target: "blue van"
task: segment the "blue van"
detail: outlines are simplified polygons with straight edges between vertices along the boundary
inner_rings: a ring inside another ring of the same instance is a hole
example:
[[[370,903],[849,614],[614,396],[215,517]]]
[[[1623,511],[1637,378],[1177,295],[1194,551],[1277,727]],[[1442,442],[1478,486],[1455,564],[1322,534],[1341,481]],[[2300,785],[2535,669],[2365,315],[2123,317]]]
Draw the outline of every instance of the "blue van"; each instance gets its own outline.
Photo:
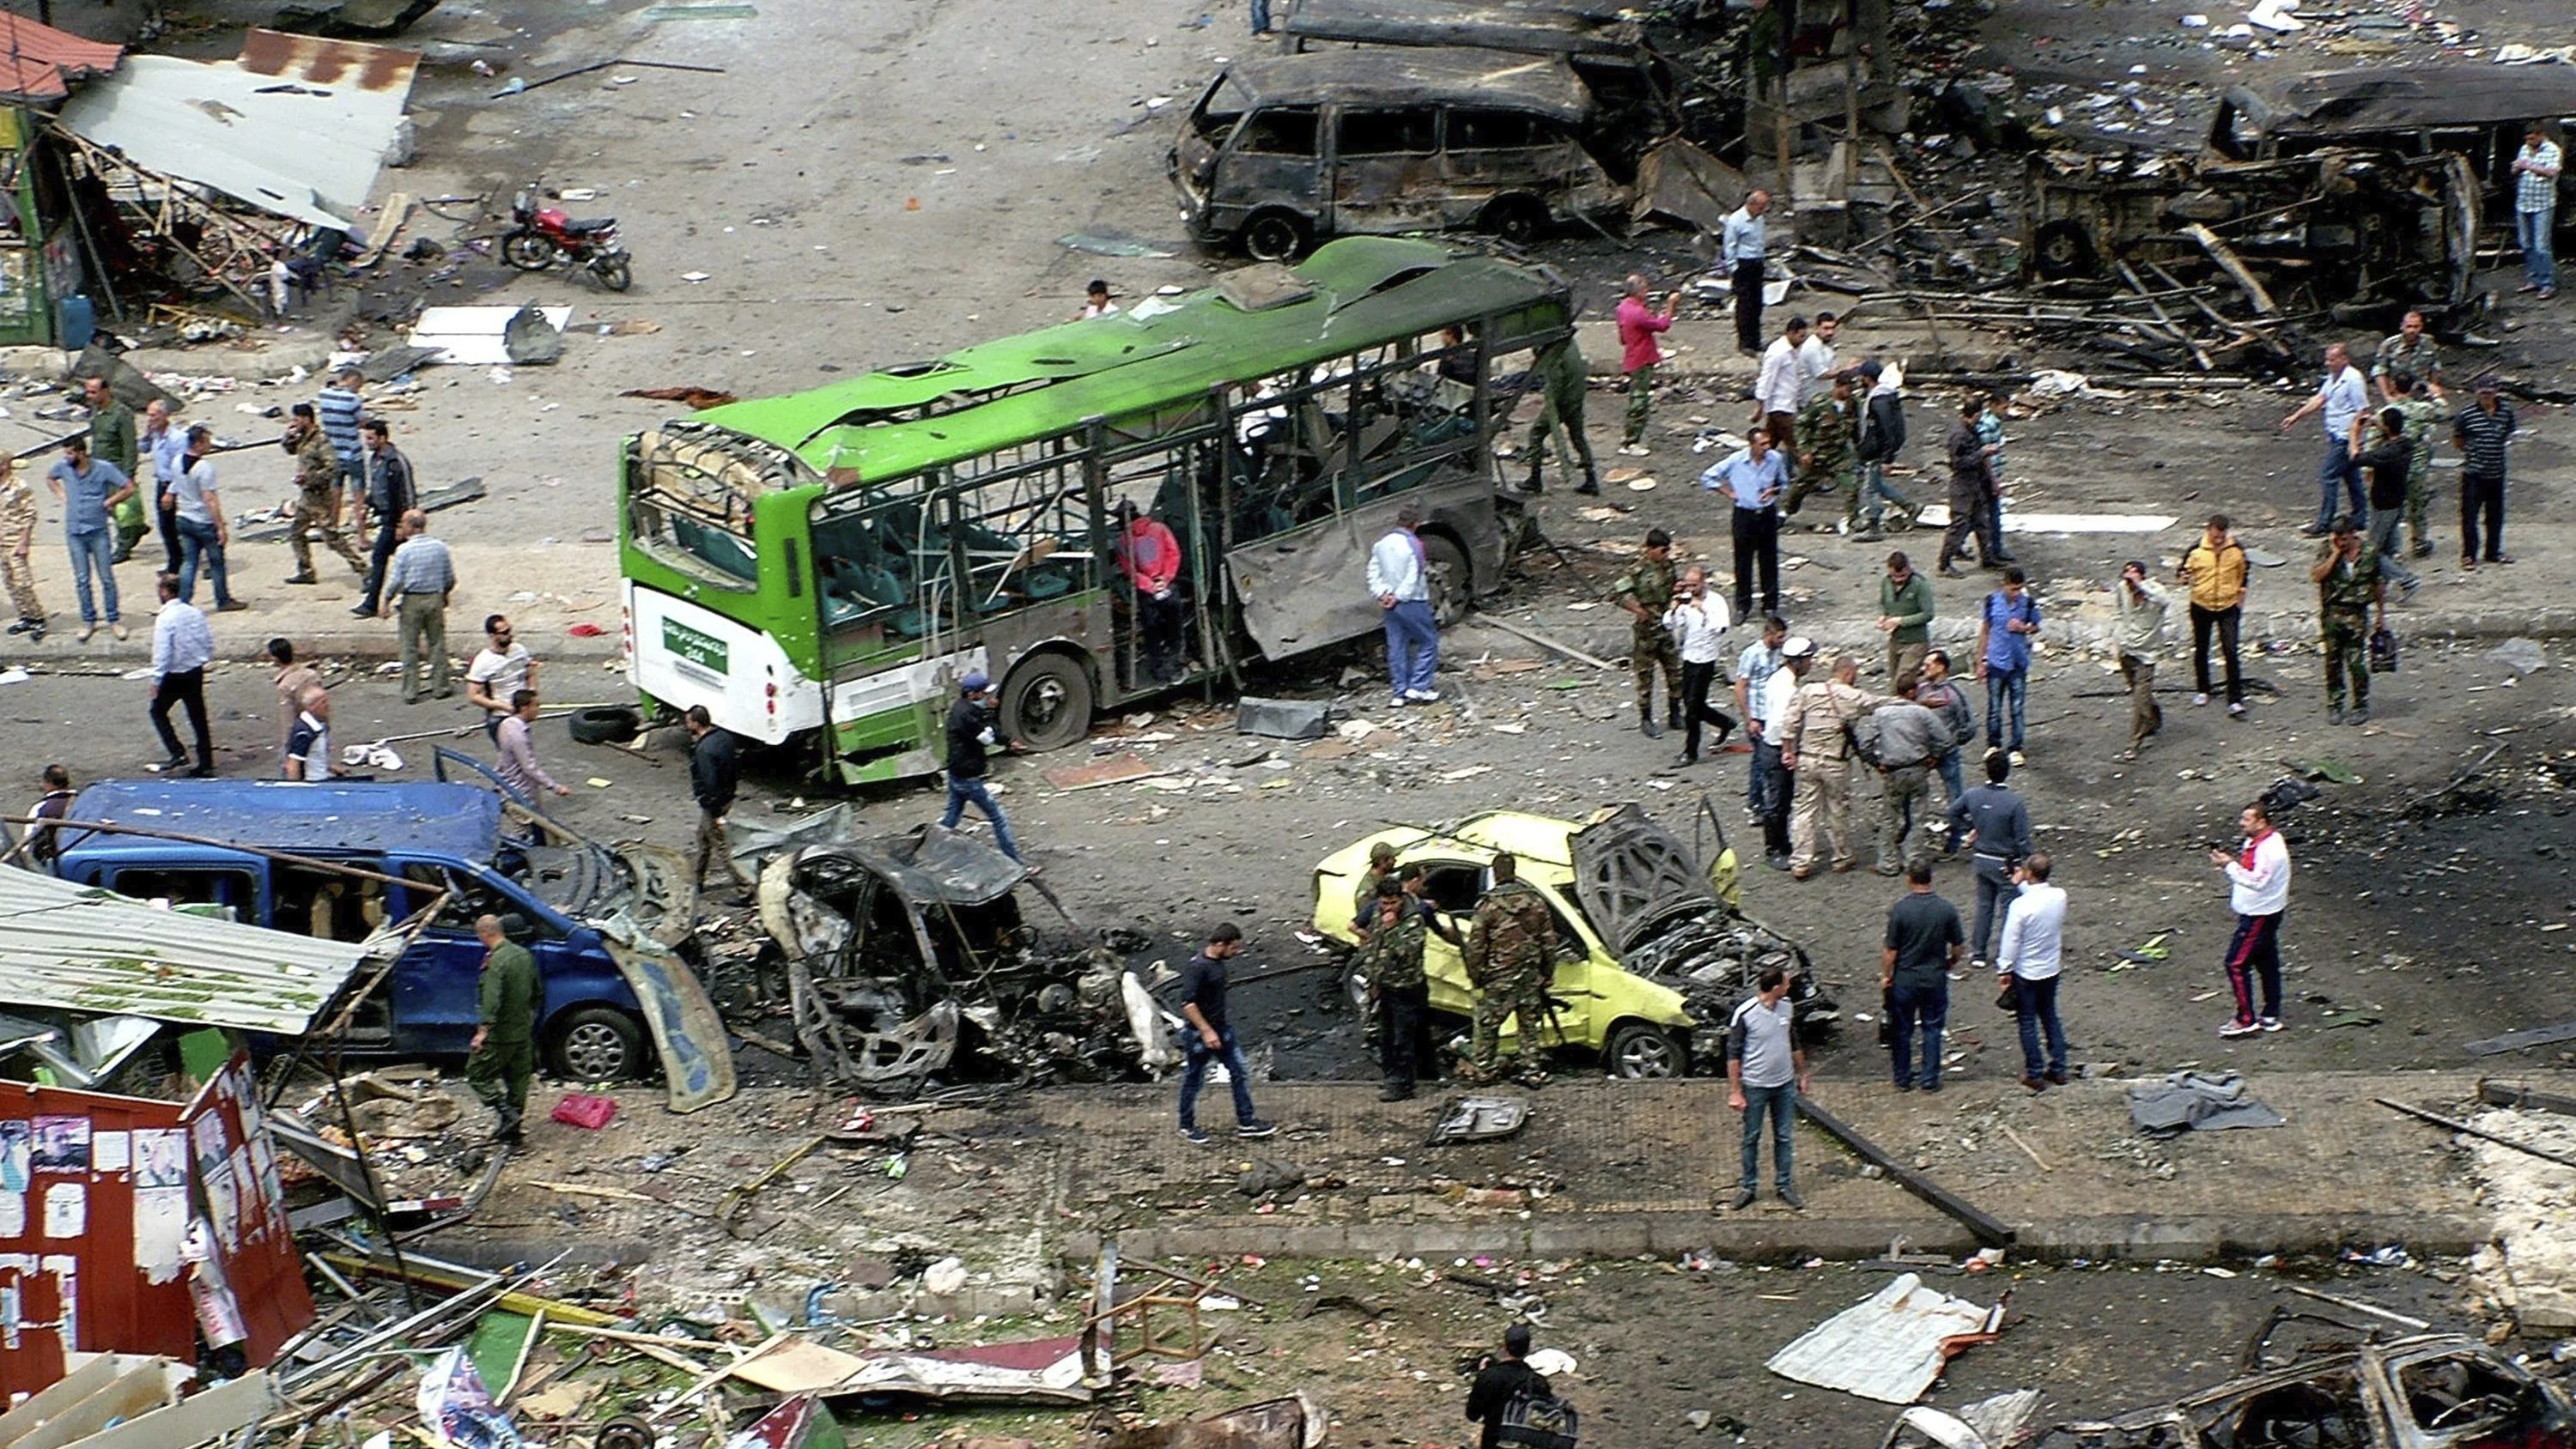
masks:
[[[353,1016],[347,1046],[355,1054],[418,1057],[462,1056],[477,1025],[481,944],[472,927],[480,915],[516,917],[540,971],[539,1047],[546,1066],[561,1076],[588,1082],[648,1076],[659,1053],[675,1107],[685,1111],[731,1095],[734,1077],[723,1028],[694,973],[672,951],[693,927],[695,891],[674,852],[592,842],[496,791],[465,783],[175,779],[102,781],[83,790],[71,806],[54,869],[64,879],[133,897],[225,906],[238,920],[299,934],[356,942],[439,901],[385,981]],[[369,880],[283,861],[219,842],[359,868],[402,882]],[[159,834],[81,830],[79,822],[127,826]]]

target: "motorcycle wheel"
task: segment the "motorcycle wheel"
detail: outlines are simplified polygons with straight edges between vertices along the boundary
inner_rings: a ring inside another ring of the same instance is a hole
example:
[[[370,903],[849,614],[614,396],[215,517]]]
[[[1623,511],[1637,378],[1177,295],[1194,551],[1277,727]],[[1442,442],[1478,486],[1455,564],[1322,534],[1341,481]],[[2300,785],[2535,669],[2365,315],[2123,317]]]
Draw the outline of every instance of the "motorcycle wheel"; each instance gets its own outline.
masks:
[[[629,259],[622,254],[613,258],[594,263],[592,268],[603,285],[609,290],[623,293],[631,286],[631,269]]]
[[[544,269],[552,263],[555,253],[553,244],[535,233],[523,230],[510,233],[502,240],[501,251],[504,262],[518,269],[532,271]]]

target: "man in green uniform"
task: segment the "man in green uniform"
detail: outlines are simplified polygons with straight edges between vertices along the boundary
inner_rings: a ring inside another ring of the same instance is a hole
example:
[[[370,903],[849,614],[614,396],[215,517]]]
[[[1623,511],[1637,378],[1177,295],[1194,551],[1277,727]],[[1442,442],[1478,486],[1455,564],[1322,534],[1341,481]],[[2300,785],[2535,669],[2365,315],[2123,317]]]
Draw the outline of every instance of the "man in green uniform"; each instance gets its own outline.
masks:
[[[2423,378],[2394,373],[2387,382],[2396,398],[2392,405],[2403,418],[2403,436],[2413,449],[2407,488],[2405,510],[2413,557],[2431,557],[2435,546],[2429,532],[2427,513],[2430,499],[2430,474],[2437,425],[2444,415],[2433,384]]]
[[[2370,681],[2367,641],[2374,613],[2384,623],[2384,591],[2378,559],[2352,517],[2344,515],[2334,519],[2331,534],[2310,574],[2320,591],[2320,628],[2325,660],[2326,684],[2331,724],[2366,724]],[[2346,708],[2347,678],[2353,707]]]
[[[1412,1098],[1423,1057],[1421,1041],[1428,1003],[1424,958],[1429,927],[1427,909],[1406,893],[1403,883],[1391,872],[1377,884],[1354,968],[1364,974],[1373,999],[1383,1077],[1381,1101],[1398,1101]]]
[[[298,496],[290,525],[289,541],[297,564],[296,573],[285,581],[291,584],[316,584],[319,580],[314,571],[310,534],[319,530],[327,546],[363,578],[367,565],[338,525],[340,463],[309,402],[296,404],[281,444],[296,459]]]
[[[498,1116],[493,1141],[516,1146],[522,1141],[522,1124],[534,1070],[534,1013],[538,986],[535,962],[527,948],[507,939],[498,917],[486,914],[477,919],[474,930],[487,950],[480,977],[478,1027],[471,1041],[464,1075],[470,1088]]]
[[[1647,534],[1637,563],[1614,582],[1611,601],[1632,615],[1632,660],[1642,733],[1655,739],[1663,733],[1653,709],[1654,679],[1659,666],[1663,673],[1670,727],[1684,727],[1680,682],[1681,665],[1678,648],[1663,620],[1674,599],[1676,578],[1671,559],[1671,536],[1661,528],[1651,528]]]
[[[1584,412],[1588,391],[1587,365],[1572,335],[1540,351],[1535,368],[1542,390],[1542,409],[1529,434],[1530,473],[1524,491],[1535,494],[1540,491],[1540,468],[1547,440],[1554,437],[1561,472],[1570,473],[1579,457],[1584,481],[1574,489],[1578,494],[1597,495],[1600,491],[1595,460],[1587,435]]]
[[[1517,1019],[1521,1081],[1534,1087],[1547,1080],[1538,1058],[1547,1019],[1546,996],[1556,955],[1553,918],[1544,898],[1517,877],[1516,857],[1498,852],[1491,865],[1493,885],[1478,903],[1462,955],[1475,996],[1470,1074],[1486,1082],[1497,1078],[1501,1026],[1508,1019]]]
[[[1376,902],[1381,882],[1396,879],[1396,850],[1392,843],[1381,841],[1371,845],[1368,864],[1359,879],[1353,897],[1354,932],[1365,935],[1376,912]]]
[[[1831,387],[1799,412],[1792,431],[1799,447],[1798,474],[1782,510],[1785,515],[1794,515],[1805,497],[1814,494],[1844,493],[1846,522],[1851,532],[1858,532],[1858,489],[1852,486],[1856,457],[1854,442],[1855,410],[1849,373],[1836,374]]]
[[[90,411],[88,427],[91,457],[114,463],[129,479],[137,478],[138,426],[133,409],[116,397],[105,377],[93,376],[83,379],[84,400]],[[122,563],[149,527],[141,499],[143,489],[114,509],[115,542],[113,560]]]

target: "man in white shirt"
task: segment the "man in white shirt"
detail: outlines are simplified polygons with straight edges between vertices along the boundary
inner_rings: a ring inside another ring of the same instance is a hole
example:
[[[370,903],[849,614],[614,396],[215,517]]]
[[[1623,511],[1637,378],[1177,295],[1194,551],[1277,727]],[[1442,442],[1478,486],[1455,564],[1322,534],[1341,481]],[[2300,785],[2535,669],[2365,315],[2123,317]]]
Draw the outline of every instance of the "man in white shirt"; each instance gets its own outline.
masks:
[[[1699,759],[1703,724],[1717,725],[1716,748],[1722,748],[1738,721],[1709,704],[1709,697],[1725,655],[1731,619],[1725,600],[1709,587],[1707,568],[1695,565],[1685,570],[1675,599],[1663,617],[1664,627],[1675,643],[1681,660],[1681,705],[1685,734],[1684,746],[1674,766],[1688,768]]]
[[[510,702],[518,691],[536,689],[540,666],[524,645],[515,640],[514,627],[507,616],[495,613],[485,619],[486,647],[479,651],[469,665],[467,676],[469,702],[485,711],[484,731],[497,744],[500,724],[514,713]]]
[[[1756,383],[1750,427],[1767,430],[1771,446],[1783,456],[1784,466],[1793,472],[1795,453],[1794,423],[1800,395],[1798,353],[1809,333],[1806,318],[1792,315],[1781,334],[1763,354]]]
[[[1781,645],[1781,665],[1764,681],[1758,707],[1761,730],[1755,741],[1755,768],[1764,781],[1760,810],[1767,863],[1775,870],[1789,870],[1793,861],[1789,824],[1793,781],[1782,756],[1793,699],[1816,655],[1816,645],[1805,636],[1792,636]]]
[[[203,613],[180,598],[178,576],[164,572],[156,578],[161,605],[154,626],[149,716],[165,747],[166,758],[156,769],[169,773],[187,765],[188,758],[168,718],[174,704],[186,707],[198,755],[192,775],[207,778],[215,774],[203,690],[204,672],[215,656],[210,628]]]
[[[1788,976],[1784,968],[1775,964],[1764,967],[1757,978],[1757,995],[1739,1005],[1730,1020],[1725,1047],[1730,1106],[1743,1114],[1739,1189],[1731,1205],[1737,1212],[1752,1206],[1758,1184],[1759,1152],[1765,1115],[1770,1118],[1775,1188],[1781,1202],[1796,1210],[1804,1207],[1793,1181],[1792,1129],[1796,1097],[1809,1080],[1805,1052],[1796,1042]]]
[[[2293,867],[2287,848],[2268,815],[2268,806],[2259,799],[2241,813],[2245,839],[2236,856],[2212,849],[2209,857],[2230,881],[2231,907],[2238,920],[2226,957],[2226,970],[2235,1001],[2236,1017],[2218,1033],[2230,1038],[2280,1031],[2281,964],[2278,943]],[[2260,980],[2263,1013],[2257,1017],[2251,982]]]
[[[2349,511],[2356,520],[2367,520],[2368,506],[2358,468],[2351,459],[2350,442],[2354,421],[2368,405],[2368,388],[2362,372],[2351,364],[2347,347],[2338,341],[2326,349],[2324,378],[2315,394],[2281,421],[2280,428],[2285,433],[2305,418],[2322,412],[2327,444],[2319,466],[2320,506],[2312,525],[2302,530],[2303,537],[2324,537],[2337,511],[2338,488],[2349,498]]]
[[[2058,1010],[2058,991],[2062,969],[2062,938],[2066,901],[2065,891],[2048,883],[2052,863],[2044,852],[2035,852],[2020,863],[2013,876],[2020,890],[2006,910],[1997,960],[1998,986],[2011,990],[2025,1068],[2020,1084],[2034,1092],[2068,1081],[2066,1041]],[[2041,1056],[2043,1031],[2047,1056]]]
[[[217,488],[217,469],[211,458],[212,432],[205,424],[198,424],[188,429],[183,469],[166,490],[175,511],[175,527],[180,540],[182,563],[179,572],[179,598],[190,603],[201,567],[210,573],[217,612],[234,612],[248,607],[234,598],[229,588],[226,554],[230,529]]]
[[[1419,508],[1407,504],[1398,513],[1395,527],[1374,543],[1367,567],[1367,587],[1381,609],[1387,651],[1391,707],[1438,701],[1432,686],[1438,655],[1438,629],[1430,601],[1427,555],[1418,533],[1422,518]]]
[[[1834,339],[1838,330],[1838,315],[1831,312],[1818,312],[1809,336],[1798,348],[1799,406],[1801,410],[1830,391],[1837,361]]]
[[[299,714],[282,753],[282,774],[287,780],[322,781],[342,772],[334,764],[330,730],[331,704],[327,689],[317,683],[304,688],[299,699]]]

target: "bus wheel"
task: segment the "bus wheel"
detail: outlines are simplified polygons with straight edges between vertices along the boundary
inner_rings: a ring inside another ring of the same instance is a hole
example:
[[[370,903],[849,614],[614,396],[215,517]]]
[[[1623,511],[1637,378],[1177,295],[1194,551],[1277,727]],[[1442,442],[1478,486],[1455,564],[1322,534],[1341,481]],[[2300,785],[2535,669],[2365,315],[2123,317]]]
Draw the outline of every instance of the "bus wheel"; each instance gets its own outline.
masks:
[[[2036,271],[2045,279],[2056,280],[2093,275],[2099,267],[2092,241],[2086,229],[2077,221],[2062,219],[2040,227],[2034,238]]]
[[[1467,612],[1472,598],[1472,571],[1465,552],[1454,542],[1441,534],[1423,534],[1421,542],[1428,567],[1430,600],[1436,623],[1444,629],[1459,622]]]
[[[1278,263],[1293,262],[1306,251],[1308,240],[1305,224],[1292,213],[1269,209],[1250,218],[1242,233],[1245,250],[1254,260]]]
[[[1540,239],[1547,226],[1549,215],[1545,206],[1533,198],[1522,196],[1510,196],[1496,200],[1487,206],[1480,222],[1483,229],[1507,244],[1517,247],[1526,247]]]
[[[1009,676],[1000,701],[1004,734],[1038,751],[1062,748],[1086,736],[1094,709],[1094,694],[1087,674],[1079,662],[1062,654],[1046,653],[1029,658]]]

